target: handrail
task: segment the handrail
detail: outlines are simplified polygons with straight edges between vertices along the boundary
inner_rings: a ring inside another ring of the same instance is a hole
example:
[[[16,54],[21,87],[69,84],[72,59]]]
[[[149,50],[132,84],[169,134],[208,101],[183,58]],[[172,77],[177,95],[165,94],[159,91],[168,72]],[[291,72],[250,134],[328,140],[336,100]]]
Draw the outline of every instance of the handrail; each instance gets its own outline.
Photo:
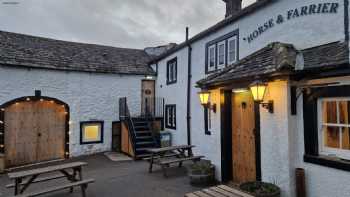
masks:
[[[127,103],[127,98],[125,97],[119,99],[119,114],[121,122],[123,120],[125,120],[126,121],[129,132],[132,135],[130,135],[132,138],[132,145],[134,153],[135,155],[136,153],[136,147],[135,143],[136,139],[136,133],[133,121],[132,122],[132,117],[131,117],[129,109]]]

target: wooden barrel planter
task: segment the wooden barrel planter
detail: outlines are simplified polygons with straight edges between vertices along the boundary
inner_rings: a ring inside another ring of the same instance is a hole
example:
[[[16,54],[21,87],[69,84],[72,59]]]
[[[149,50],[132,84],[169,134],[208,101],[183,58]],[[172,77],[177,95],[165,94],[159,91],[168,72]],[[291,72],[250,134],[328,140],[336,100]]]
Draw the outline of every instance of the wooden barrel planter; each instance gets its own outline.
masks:
[[[280,188],[274,184],[262,182],[248,182],[240,185],[240,189],[256,197],[280,197]]]
[[[215,183],[215,166],[211,164],[211,162],[207,160],[202,160],[191,165],[187,168],[188,172],[188,175],[190,180],[190,184],[198,186],[209,186]]]

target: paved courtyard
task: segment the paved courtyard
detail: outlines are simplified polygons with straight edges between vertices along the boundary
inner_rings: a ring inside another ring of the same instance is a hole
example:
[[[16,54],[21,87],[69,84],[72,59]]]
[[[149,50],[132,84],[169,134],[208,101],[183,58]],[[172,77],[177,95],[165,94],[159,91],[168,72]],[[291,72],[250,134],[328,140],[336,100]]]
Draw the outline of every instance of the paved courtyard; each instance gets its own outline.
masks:
[[[153,174],[148,174],[148,163],[143,161],[133,161],[113,162],[103,155],[102,154],[93,156],[70,160],[71,161],[84,161],[88,163],[88,166],[83,169],[85,179],[86,178],[93,178],[97,181],[90,185],[87,193],[89,197],[183,197],[185,193],[201,189],[201,188],[192,187],[189,183],[185,169],[176,167],[169,169],[169,178],[164,178],[162,173],[157,165]],[[6,189],[5,185],[10,183],[10,181],[5,174],[0,175],[0,196],[5,197],[13,195],[13,189]],[[80,189],[76,188],[73,194],[69,195],[68,191],[63,191],[46,195],[53,197],[81,197]],[[28,191],[34,190],[48,186],[53,186],[57,183],[64,181],[63,179],[61,180],[51,181],[47,183],[40,183],[31,185]]]

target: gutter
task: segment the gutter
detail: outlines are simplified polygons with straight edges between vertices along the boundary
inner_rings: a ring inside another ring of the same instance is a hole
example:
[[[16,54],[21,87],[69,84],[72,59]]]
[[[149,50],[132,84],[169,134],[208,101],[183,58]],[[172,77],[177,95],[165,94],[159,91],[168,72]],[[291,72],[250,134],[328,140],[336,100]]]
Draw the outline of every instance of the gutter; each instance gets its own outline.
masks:
[[[192,70],[192,48],[190,42],[188,42],[189,38],[189,29],[190,28],[186,27],[186,41],[188,49],[188,71],[187,90],[187,114],[186,118],[187,122],[187,141],[188,145],[191,145],[191,88]]]

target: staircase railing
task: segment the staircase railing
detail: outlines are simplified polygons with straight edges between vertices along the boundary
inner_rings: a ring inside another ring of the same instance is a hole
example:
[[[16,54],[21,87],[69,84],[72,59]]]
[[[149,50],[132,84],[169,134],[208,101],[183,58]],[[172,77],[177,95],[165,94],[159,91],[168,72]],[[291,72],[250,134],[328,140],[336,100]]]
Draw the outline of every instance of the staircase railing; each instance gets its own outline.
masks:
[[[133,147],[134,154],[136,154],[136,143],[135,145],[136,139],[136,133],[134,124],[132,120],[127,102],[127,98],[125,97],[119,99],[119,117],[120,121],[124,121],[126,124],[126,125],[128,128],[129,133],[131,137],[132,149]]]

